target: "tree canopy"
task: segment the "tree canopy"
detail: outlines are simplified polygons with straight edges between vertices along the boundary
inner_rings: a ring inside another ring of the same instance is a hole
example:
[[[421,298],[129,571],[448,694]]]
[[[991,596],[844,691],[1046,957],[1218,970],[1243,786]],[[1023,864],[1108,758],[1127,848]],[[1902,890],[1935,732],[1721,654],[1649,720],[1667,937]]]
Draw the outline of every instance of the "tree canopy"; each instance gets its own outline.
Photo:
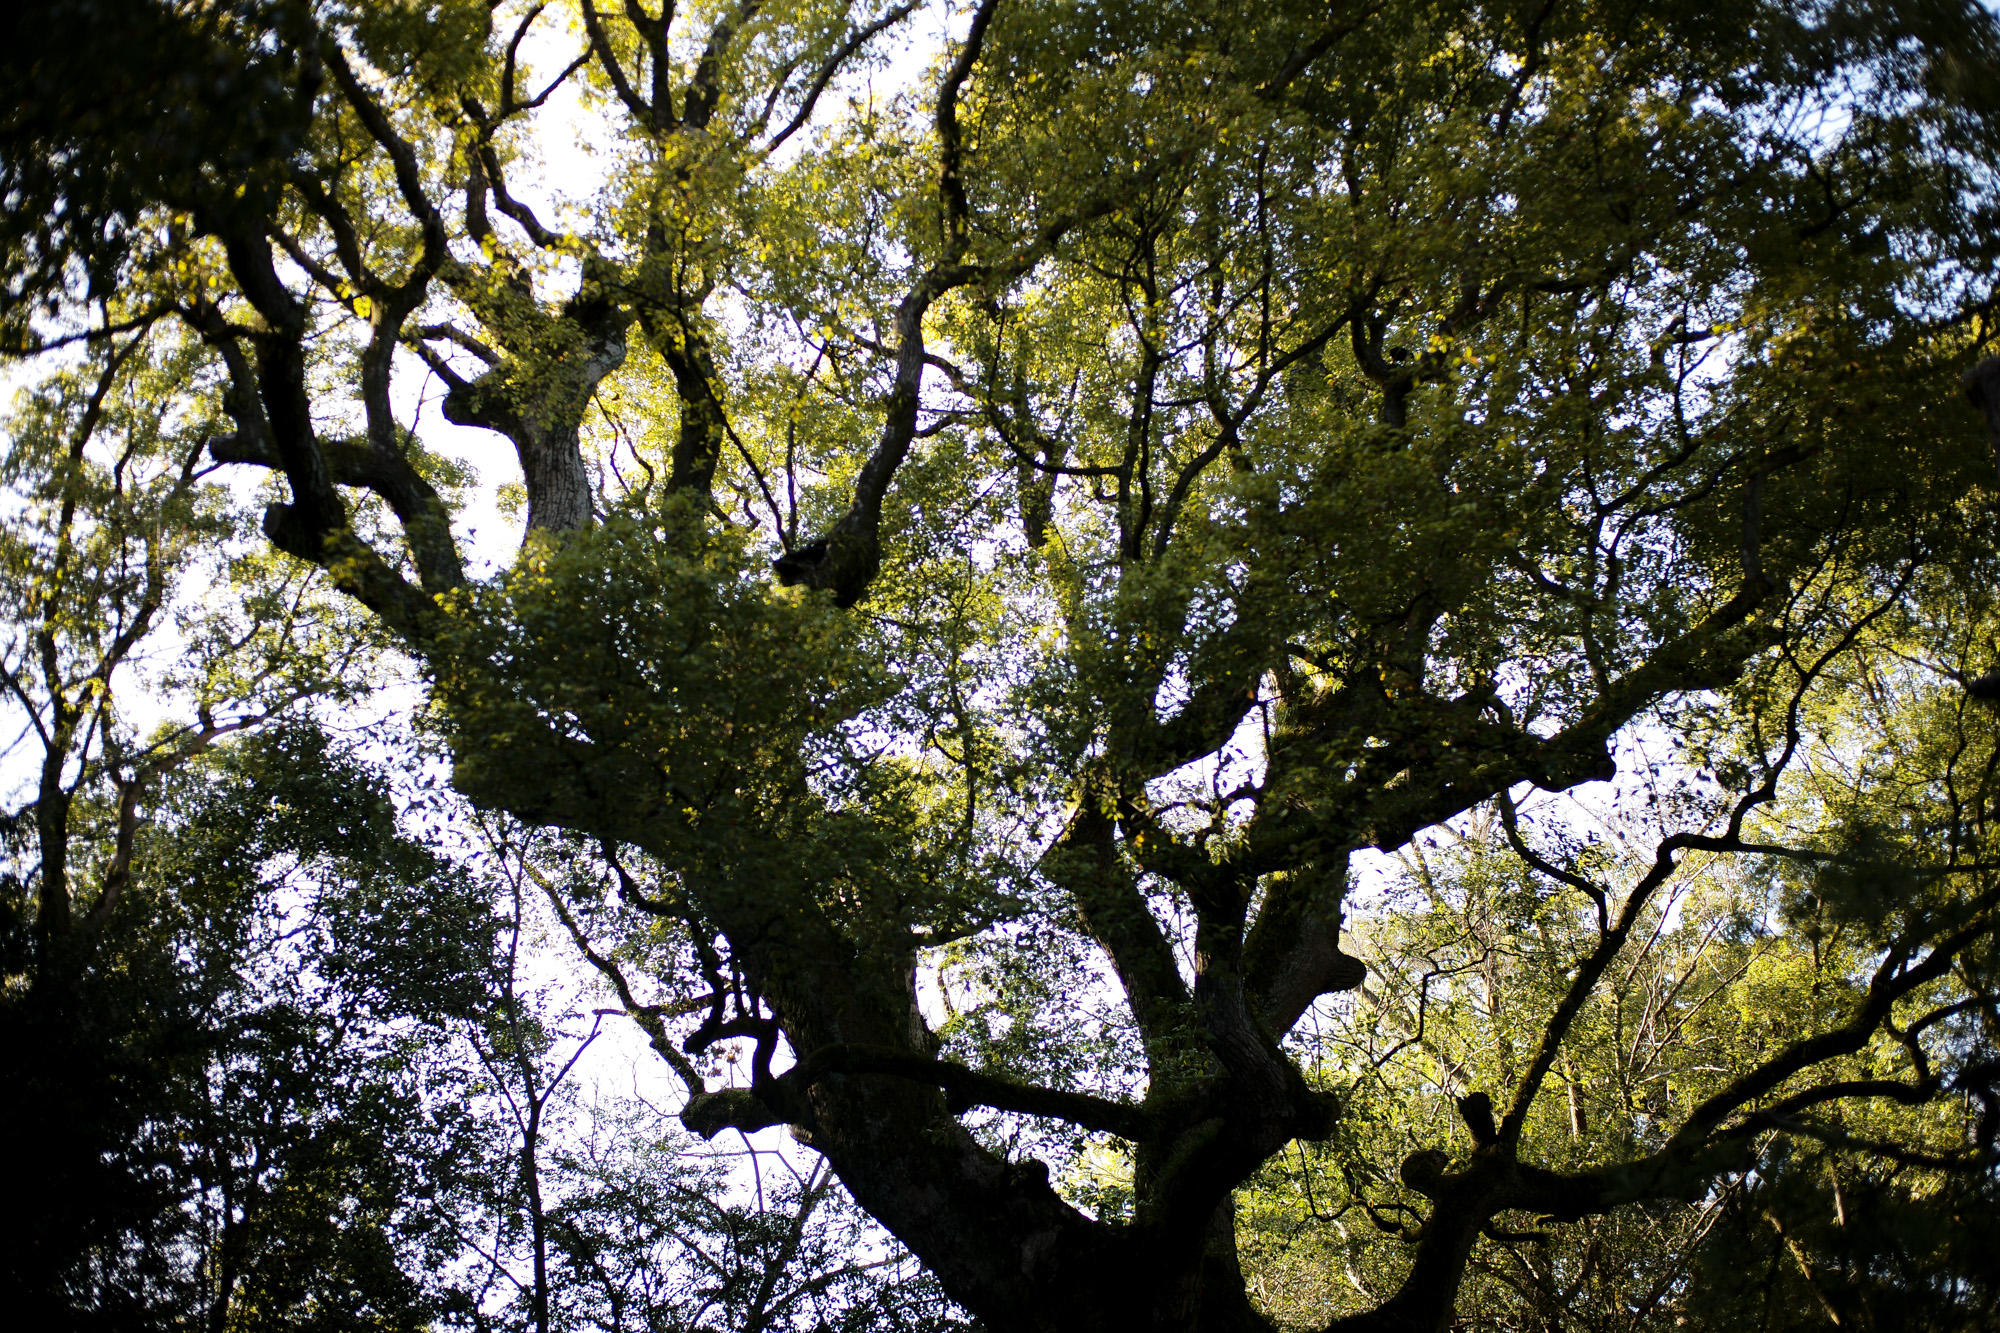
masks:
[[[1971,0],[1714,3],[902,3],[56,0],[0,29],[5,341],[49,377],[10,424],[5,684],[34,764],[8,817],[7,988],[30,1071],[174,1031],[245,1028],[90,1016],[81,997],[188,985],[176,948],[222,950],[300,907],[264,870],[314,865],[326,923],[289,1043],[349,1006],[471,1041],[516,1110],[509,1167],[530,1191],[555,1029],[531,1021],[496,950],[535,896],[593,984],[684,1084],[679,1123],[700,1136],[784,1126],[818,1158],[770,1241],[759,1320],[831,1180],[991,1330],[1521,1327],[1972,1326],[2000,1302],[1983,1253],[2000,1176],[2000,725],[1996,660],[2000,22]],[[562,1209],[531,1199],[530,1323],[666,1328],[628,1282],[684,1202],[642,1116],[615,1171],[581,1160]],[[449,1150],[369,1142],[330,1193],[407,1266],[461,1205],[395,1165]],[[449,770],[452,794],[397,787],[321,729],[385,710]],[[405,1068],[356,1048],[341,1123],[360,1135],[453,1133],[394,1110]],[[514,506],[520,546],[495,563],[472,538],[483,478]],[[473,1317],[417,1290],[299,1305]],[[424,395],[486,443],[462,458],[419,428]],[[549,159],[589,153],[591,192],[551,199]],[[63,1074],[124,1142],[148,1120]],[[88,1207],[51,1243],[113,1253]],[[395,1263],[361,1258],[347,1291],[390,1290]]]

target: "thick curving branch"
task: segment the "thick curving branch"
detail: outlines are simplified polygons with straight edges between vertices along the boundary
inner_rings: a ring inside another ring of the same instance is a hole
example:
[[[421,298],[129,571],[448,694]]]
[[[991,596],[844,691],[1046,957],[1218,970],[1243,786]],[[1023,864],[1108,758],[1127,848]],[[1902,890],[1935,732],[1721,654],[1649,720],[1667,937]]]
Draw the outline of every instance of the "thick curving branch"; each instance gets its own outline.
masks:
[[[748,1090],[722,1090],[693,1098],[681,1117],[689,1129],[710,1138],[727,1127],[749,1131],[781,1123],[811,1124],[813,1113],[803,1094],[816,1083],[835,1076],[871,1075],[896,1078],[940,1089],[946,1094],[947,1110],[955,1115],[976,1106],[1059,1120],[1136,1142],[1154,1137],[1161,1127],[1156,1115],[1144,1106],[1073,1092],[1018,1083],[952,1062],[892,1048],[863,1045],[831,1045],[819,1048],[794,1067]]]
[[[320,441],[320,450],[334,484],[365,489],[383,498],[401,522],[424,589],[433,594],[462,586],[464,579],[458,552],[449,535],[449,511],[433,487],[418,474],[401,451],[384,452],[369,442],[341,439]],[[215,463],[251,465],[274,469],[282,466],[266,440],[240,432],[208,440],[207,451]]]
[[[1187,1021],[1190,999],[1170,944],[1117,850],[1113,817],[1102,807],[1107,794],[1089,788],[1065,831],[1043,858],[1040,870],[1076,902],[1082,923],[1110,958],[1142,1035],[1149,1044],[1166,1042]]]

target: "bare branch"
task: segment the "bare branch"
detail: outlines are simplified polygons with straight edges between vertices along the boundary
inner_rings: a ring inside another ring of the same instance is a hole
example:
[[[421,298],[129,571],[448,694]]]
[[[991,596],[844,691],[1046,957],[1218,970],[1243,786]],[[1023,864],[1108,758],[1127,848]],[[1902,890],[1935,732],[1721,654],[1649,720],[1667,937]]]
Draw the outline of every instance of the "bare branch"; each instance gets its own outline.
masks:
[[[917,8],[917,0],[906,0],[875,22],[859,30],[821,65],[805,94],[794,118],[764,144],[761,151],[768,156],[811,120],[819,98],[843,65],[872,38],[903,20]],[[761,129],[783,87],[781,83],[772,90],[771,99],[757,123]]]

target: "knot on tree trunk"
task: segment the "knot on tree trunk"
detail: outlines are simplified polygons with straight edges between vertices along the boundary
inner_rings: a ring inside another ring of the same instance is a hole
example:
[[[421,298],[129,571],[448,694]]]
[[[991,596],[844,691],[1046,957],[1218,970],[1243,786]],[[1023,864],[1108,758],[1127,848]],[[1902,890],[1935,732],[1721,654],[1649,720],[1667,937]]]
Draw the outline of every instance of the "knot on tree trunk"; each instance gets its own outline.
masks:
[[[684,1127],[707,1141],[726,1129],[736,1129],[747,1133],[785,1122],[756,1093],[749,1089],[735,1088],[703,1093],[692,1096],[679,1117]]]
[[[1457,1099],[1456,1106],[1473,1139],[1482,1147],[1498,1143],[1499,1135],[1494,1118],[1491,1098],[1485,1092],[1473,1092],[1464,1097]]]
[[[1423,1149],[1409,1154],[1402,1162],[1399,1175],[1403,1184],[1417,1193],[1434,1200],[1443,1192],[1445,1172],[1451,1160],[1448,1154],[1436,1149]]]
[[[848,608],[860,600],[880,566],[880,546],[871,525],[850,516],[826,536],[779,556],[771,566],[781,585],[831,589],[836,606]]]
[[[1367,967],[1358,959],[1337,950],[1327,967],[1325,986],[1327,992],[1344,992],[1357,990],[1366,983],[1368,972]]]
[[[1607,781],[1617,775],[1616,761],[1602,742],[1592,745],[1580,742],[1572,745],[1549,746],[1540,752],[1528,774],[1537,787],[1550,791],[1565,791],[1592,781]]]
[[[261,523],[261,529],[267,539],[278,549],[301,560],[318,564],[322,555],[319,534],[315,533],[293,505],[275,501],[266,507]]]

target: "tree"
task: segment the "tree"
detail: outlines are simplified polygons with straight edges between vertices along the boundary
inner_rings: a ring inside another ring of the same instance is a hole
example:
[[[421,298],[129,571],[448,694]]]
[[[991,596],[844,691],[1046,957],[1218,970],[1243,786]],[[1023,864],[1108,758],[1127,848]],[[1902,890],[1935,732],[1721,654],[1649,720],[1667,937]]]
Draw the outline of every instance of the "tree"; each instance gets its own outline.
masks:
[[[375,1043],[339,1039],[357,1005],[434,1016],[452,990],[448,959],[405,970],[443,995],[384,994],[343,929],[386,883],[433,876],[436,858],[395,834],[379,789],[316,733],[283,730],[227,755],[217,745],[335,683],[339,668],[368,650],[369,634],[341,644],[317,631],[307,580],[279,575],[257,554],[229,563],[214,547],[232,522],[199,483],[198,348],[134,336],[55,379],[11,418],[4,470],[14,508],[0,540],[0,585],[10,628],[0,667],[10,719],[9,780],[27,785],[26,808],[9,810],[0,945],[6,959],[6,1131],[23,1150],[11,1176],[5,1271],[10,1307],[49,1325],[124,1328],[175,1320],[218,1326],[246,1298],[273,1324],[293,1320],[301,1305],[371,1305],[388,1322],[421,1320],[424,1296],[388,1262],[392,1234],[416,1212],[414,1159],[452,1160]],[[203,575],[249,595],[191,607],[176,588]],[[292,967],[345,964],[322,995],[302,994]],[[187,718],[140,730],[149,667],[155,704]],[[309,923],[284,922],[280,899],[304,895]],[[299,886],[272,861],[326,872]],[[178,636],[181,650],[163,663],[157,640]],[[161,415],[153,404],[178,393],[183,410]]]
[[[702,1134],[788,1123],[964,1308],[993,1328],[1251,1329],[1233,1195],[1293,1143],[1369,1145],[1363,1194],[1398,1181],[1409,1249],[1332,1328],[1439,1329],[1518,1214],[1572,1227],[1739,1187],[1754,1164],[1828,1151],[1986,1181],[1993,1170],[1994,1041],[1991,715],[1962,689],[1989,665],[1993,467],[1956,385],[1992,341],[1999,30],[1971,3],[1205,6],[770,4],[549,8],[72,0],[16,22],[0,173],[10,197],[10,337],[32,351],[170,320],[206,346],[230,423],[206,454],[274,480],[264,536],[358,605],[421,668],[460,792],[556,838],[576,867],[553,898],[578,949],[689,1087],[682,1122]],[[1483,817],[1516,888],[1441,891],[1490,977],[1485,1015],[1506,1058],[1464,1064],[1455,1155],[1439,1120],[1414,1143],[1358,1134],[1368,1098],[1311,1072],[1291,1034],[1375,970],[1393,1022],[1413,974],[1340,940],[1354,856]],[[1700,874],[1766,889],[1782,918],[1832,932],[1786,1025],[1729,1037],[1720,1067],[1653,1081],[1622,1136],[1549,1136],[1553,1078],[1610,1058],[1593,1025],[1626,1009],[1675,894]],[[444,416],[510,443],[527,509],[521,555],[493,577],[468,575],[449,486],[396,410],[398,374],[442,382]],[[1519,817],[1523,794],[1604,784],[1663,744],[1687,787],[1611,787],[1644,840],[1616,858]],[[530,207],[532,131],[566,83],[608,132],[605,186],[573,210]],[[934,62],[889,95],[885,43],[943,21]],[[697,1059],[729,1039],[754,1043],[748,1087],[713,1087]],[[1130,1158],[1129,1184],[1063,1187],[1088,1151]],[[1893,694],[1909,720],[1885,751],[1853,719]],[[64,901],[45,878],[36,920],[56,922]],[[933,1031],[926,988],[955,1010]]]
[[[820,1179],[787,1244],[720,1249],[712,1241],[771,1232],[760,1206],[677,1213],[674,1249],[619,1247],[634,1225],[576,1205],[615,1178],[627,1154],[580,1151],[543,1070],[549,1031],[564,1019],[520,980],[521,894],[465,850],[464,809],[411,766],[414,751],[376,725],[368,748],[332,740],[307,707],[360,696],[328,662],[352,664],[371,646],[301,571],[272,579],[268,554],[243,552],[226,510],[199,484],[200,408],[163,420],[151,395],[189,391],[187,347],[124,341],[30,396],[7,422],[6,474],[16,507],[0,527],[0,590],[14,614],[4,662],[8,712],[20,724],[5,768],[30,799],[6,815],[5,879],[0,881],[0,1063],[8,1090],[0,1121],[20,1151],[8,1177],[0,1291],[16,1316],[53,1327],[134,1329],[515,1327],[506,1303],[485,1300],[477,1279],[505,1275],[529,1232],[528,1287],[546,1297],[544,1198],[560,1201],[562,1252],[610,1275],[620,1255],[670,1293],[644,1304],[642,1327],[713,1327],[674,1284],[702,1252],[725,1254],[724,1286],[762,1294],[769,1322],[804,1304],[834,1323],[881,1304],[884,1264],[859,1266],[829,1243],[860,1228]],[[688,1199],[723,1173],[657,1139],[637,1155],[667,1198]],[[247,597],[185,596],[204,576]],[[630,1328],[616,1317],[564,1319],[556,1327]],[[549,1329],[546,1301],[524,1303],[528,1327]],[[516,1082],[530,1109],[525,1122],[504,1112]],[[926,1308],[920,1283],[897,1295],[915,1312]]]
[[[341,609],[258,553],[226,558],[234,521],[200,483],[200,349],[143,334],[106,348],[26,400],[8,422],[9,519],[0,531],[0,585],[10,628],[0,662],[11,736],[6,773],[31,799],[6,815],[6,875],[0,882],[6,1133],[21,1148],[10,1175],[3,1276],[10,1310],[49,1327],[227,1327],[250,1311],[267,1327],[422,1327],[443,1292],[408,1272],[436,1253],[442,1211],[461,1193],[468,1135],[436,1088],[432,1031],[478,1006],[484,909],[438,855],[402,834],[380,777],[295,715],[301,698],[351,695],[339,672],[368,654],[374,635],[329,635]],[[245,596],[191,602],[178,589],[204,576]],[[391,934],[458,942],[458,949],[383,937],[383,904],[396,904]]]
[[[1546,1216],[1499,1219],[1471,1260],[1458,1326],[1481,1329],[1766,1328],[1852,1326],[1940,1329],[1982,1327],[1999,1302],[1986,1259],[1995,1173],[1951,1156],[1968,1129],[1962,1107],[1824,1103],[1811,1118],[1770,1114],[1740,1160],[1697,1198],[1649,1200],[1639,1208],[1556,1228]],[[1584,921],[1509,853],[1491,823],[1443,845],[1412,845],[1396,882],[1397,912],[1364,936],[1371,976],[1355,998],[1353,1019],[1305,1034],[1312,1072],[1345,1093],[1346,1123],[1331,1141],[1281,1154],[1243,1197],[1246,1272],[1285,1327],[1314,1326],[1330,1312],[1365,1307],[1395,1281],[1425,1199],[1377,1165],[1440,1139],[1461,1153],[1476,1148],[1453,1102],[1508,1081],[1549,997],[1559,994]],[[1678,1107],[1697,1102],[1753,1054],[1812,1031],[1853,997],[1854,950],[1868,951],[1866,926],[1805,890],[1811,923],[1798,921],[1801,887],[1716,859],[1697,867],[1661,896],[1611,981],[1590,998],[1553,1073],[1555,1087],[1524,1128],[1524,1151],[1545,1162],[1621,1156],[1662,1139]],[[1641,829],[1592,849],[1599,863],[1615,867],[1619,849],[1645,843]],[[1862,1075],[1888,1062],[1878,1050],[1845,1071]],[[1628,862],[1613,873],[1634,879],[1643,869]]]

